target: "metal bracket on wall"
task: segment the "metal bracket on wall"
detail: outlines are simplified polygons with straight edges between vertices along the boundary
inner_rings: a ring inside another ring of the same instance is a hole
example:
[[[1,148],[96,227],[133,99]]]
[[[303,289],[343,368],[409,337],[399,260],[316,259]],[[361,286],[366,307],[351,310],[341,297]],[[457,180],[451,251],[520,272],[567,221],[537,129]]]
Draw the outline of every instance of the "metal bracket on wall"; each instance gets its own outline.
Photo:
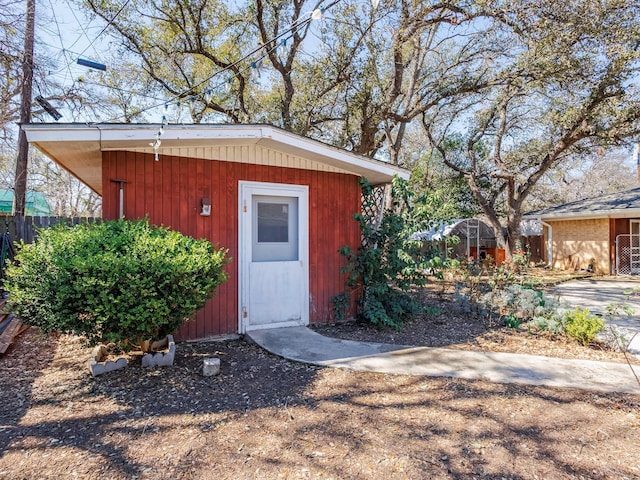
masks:
[[[111,179],[111,182],[118,183],[119,185],[119,218],[122,219],[124,218],[124,184],[129,182],[119,179]]]

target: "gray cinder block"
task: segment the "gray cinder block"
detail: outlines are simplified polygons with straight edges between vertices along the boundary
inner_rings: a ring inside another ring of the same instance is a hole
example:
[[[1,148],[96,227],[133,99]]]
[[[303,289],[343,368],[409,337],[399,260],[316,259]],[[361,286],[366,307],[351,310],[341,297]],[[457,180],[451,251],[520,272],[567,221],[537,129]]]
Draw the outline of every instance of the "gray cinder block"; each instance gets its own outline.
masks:
[[[124,368],[127,366],[128,362],[127,358],[121,357],[114,361],[110,360],[108,361],[104,360],[108,357],[109,351],[107,345],[98,345],[93,349],[91,358],[88,363],[90,372],[94,377],[106,373]]]
[[[168,348],[166,352],[150,353],[145,353],[142,358],[141,363],[143,367],[166,366],[172,366],[174,362],[175,352],[175,344],[174,339],[172,335],[168,335],[167,340]]]
[[[213,376],[219,374],[220,370],[220,358],[205,358],[203,362],[203,376]]]

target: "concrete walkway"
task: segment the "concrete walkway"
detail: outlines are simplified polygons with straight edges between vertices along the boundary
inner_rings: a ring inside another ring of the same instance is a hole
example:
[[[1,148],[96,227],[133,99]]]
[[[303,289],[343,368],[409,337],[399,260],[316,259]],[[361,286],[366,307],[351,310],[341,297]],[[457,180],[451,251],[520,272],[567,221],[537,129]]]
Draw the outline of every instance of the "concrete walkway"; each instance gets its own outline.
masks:
[[[606,318],[609,325],[614,325],[625,338],[628,343],[627,351],[640,358],[640,280],[632,278],[608,277],[610,278],[586,279],[572,281],[560,284],[549,291],[550,295],[557,295],[563,300],[573,306],[589,309],[591,313],[601,315]],[[628,315],[623,313],[613,318],[607,318],[607,308],[613,304],[624,304],[633,310],[633,315]]]
[[[611,363],[582,360],[571,360],[519,354],[468,351],[439,348],[403,346],[349,341],[325,337],[305,327],[294,327],[254,331],[247,334],[253,341],[270,352],[288,359],[304,363],[362,371],[386,373],[487,380],[500,383],[511,383],[576,388],[608,392],[616,392],[640,394],[640,387],[633,373],[627,364]],[[635,367],[636,374],[640,377],[640,367]]]

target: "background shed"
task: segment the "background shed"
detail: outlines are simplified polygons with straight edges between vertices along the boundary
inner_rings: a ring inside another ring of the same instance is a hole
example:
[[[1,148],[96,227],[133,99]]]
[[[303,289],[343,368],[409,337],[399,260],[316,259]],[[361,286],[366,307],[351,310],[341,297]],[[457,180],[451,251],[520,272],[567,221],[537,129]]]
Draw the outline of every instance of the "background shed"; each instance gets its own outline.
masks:
[[[497,248],[496,236],[492,227],[482,220],[475,218],[468,219],[458,219],[435,226],[431,229],[415,233],[412,238],[425,241],[425,248],[436,249],[443,257],[484,259],[490,256],[499,264],[505,261],[504,249]],[[458,237],[461,241],[456,244],[450,241],[453,236]]]
[[[41,192],[28,191],[26,194],[25,215],[30,216],[51,216],[53,213],[51,208],[44,194]],[[7,215],[11,215],[13,211],[14,194],[13,190],[5,189],[0,189],[0,214]]]
[[[528,213],[524,217],[541,221],[544,228],[544,237],[547,247],[544,251],[545,259],[555,269],[593,271],[600,274],[631,275],[640,275],[640,187],[628,190],[576,201]]]

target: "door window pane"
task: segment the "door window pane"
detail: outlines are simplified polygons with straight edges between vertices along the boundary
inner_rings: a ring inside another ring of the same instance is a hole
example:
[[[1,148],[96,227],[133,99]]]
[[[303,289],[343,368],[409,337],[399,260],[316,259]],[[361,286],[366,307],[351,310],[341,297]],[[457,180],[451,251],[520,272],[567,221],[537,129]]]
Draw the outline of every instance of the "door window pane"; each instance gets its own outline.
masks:
[[[252,261],[257,262],[290,261],[297,261],[299,256],[298,247],[298,217],[297,198],[280,196],[265,196],[253,195],[252,200]]]
[[[257,206],[258,238],[258,243],[285,243],[289,241],[289,218],[288,205],[281,203],[269,203],[259,202]]]

